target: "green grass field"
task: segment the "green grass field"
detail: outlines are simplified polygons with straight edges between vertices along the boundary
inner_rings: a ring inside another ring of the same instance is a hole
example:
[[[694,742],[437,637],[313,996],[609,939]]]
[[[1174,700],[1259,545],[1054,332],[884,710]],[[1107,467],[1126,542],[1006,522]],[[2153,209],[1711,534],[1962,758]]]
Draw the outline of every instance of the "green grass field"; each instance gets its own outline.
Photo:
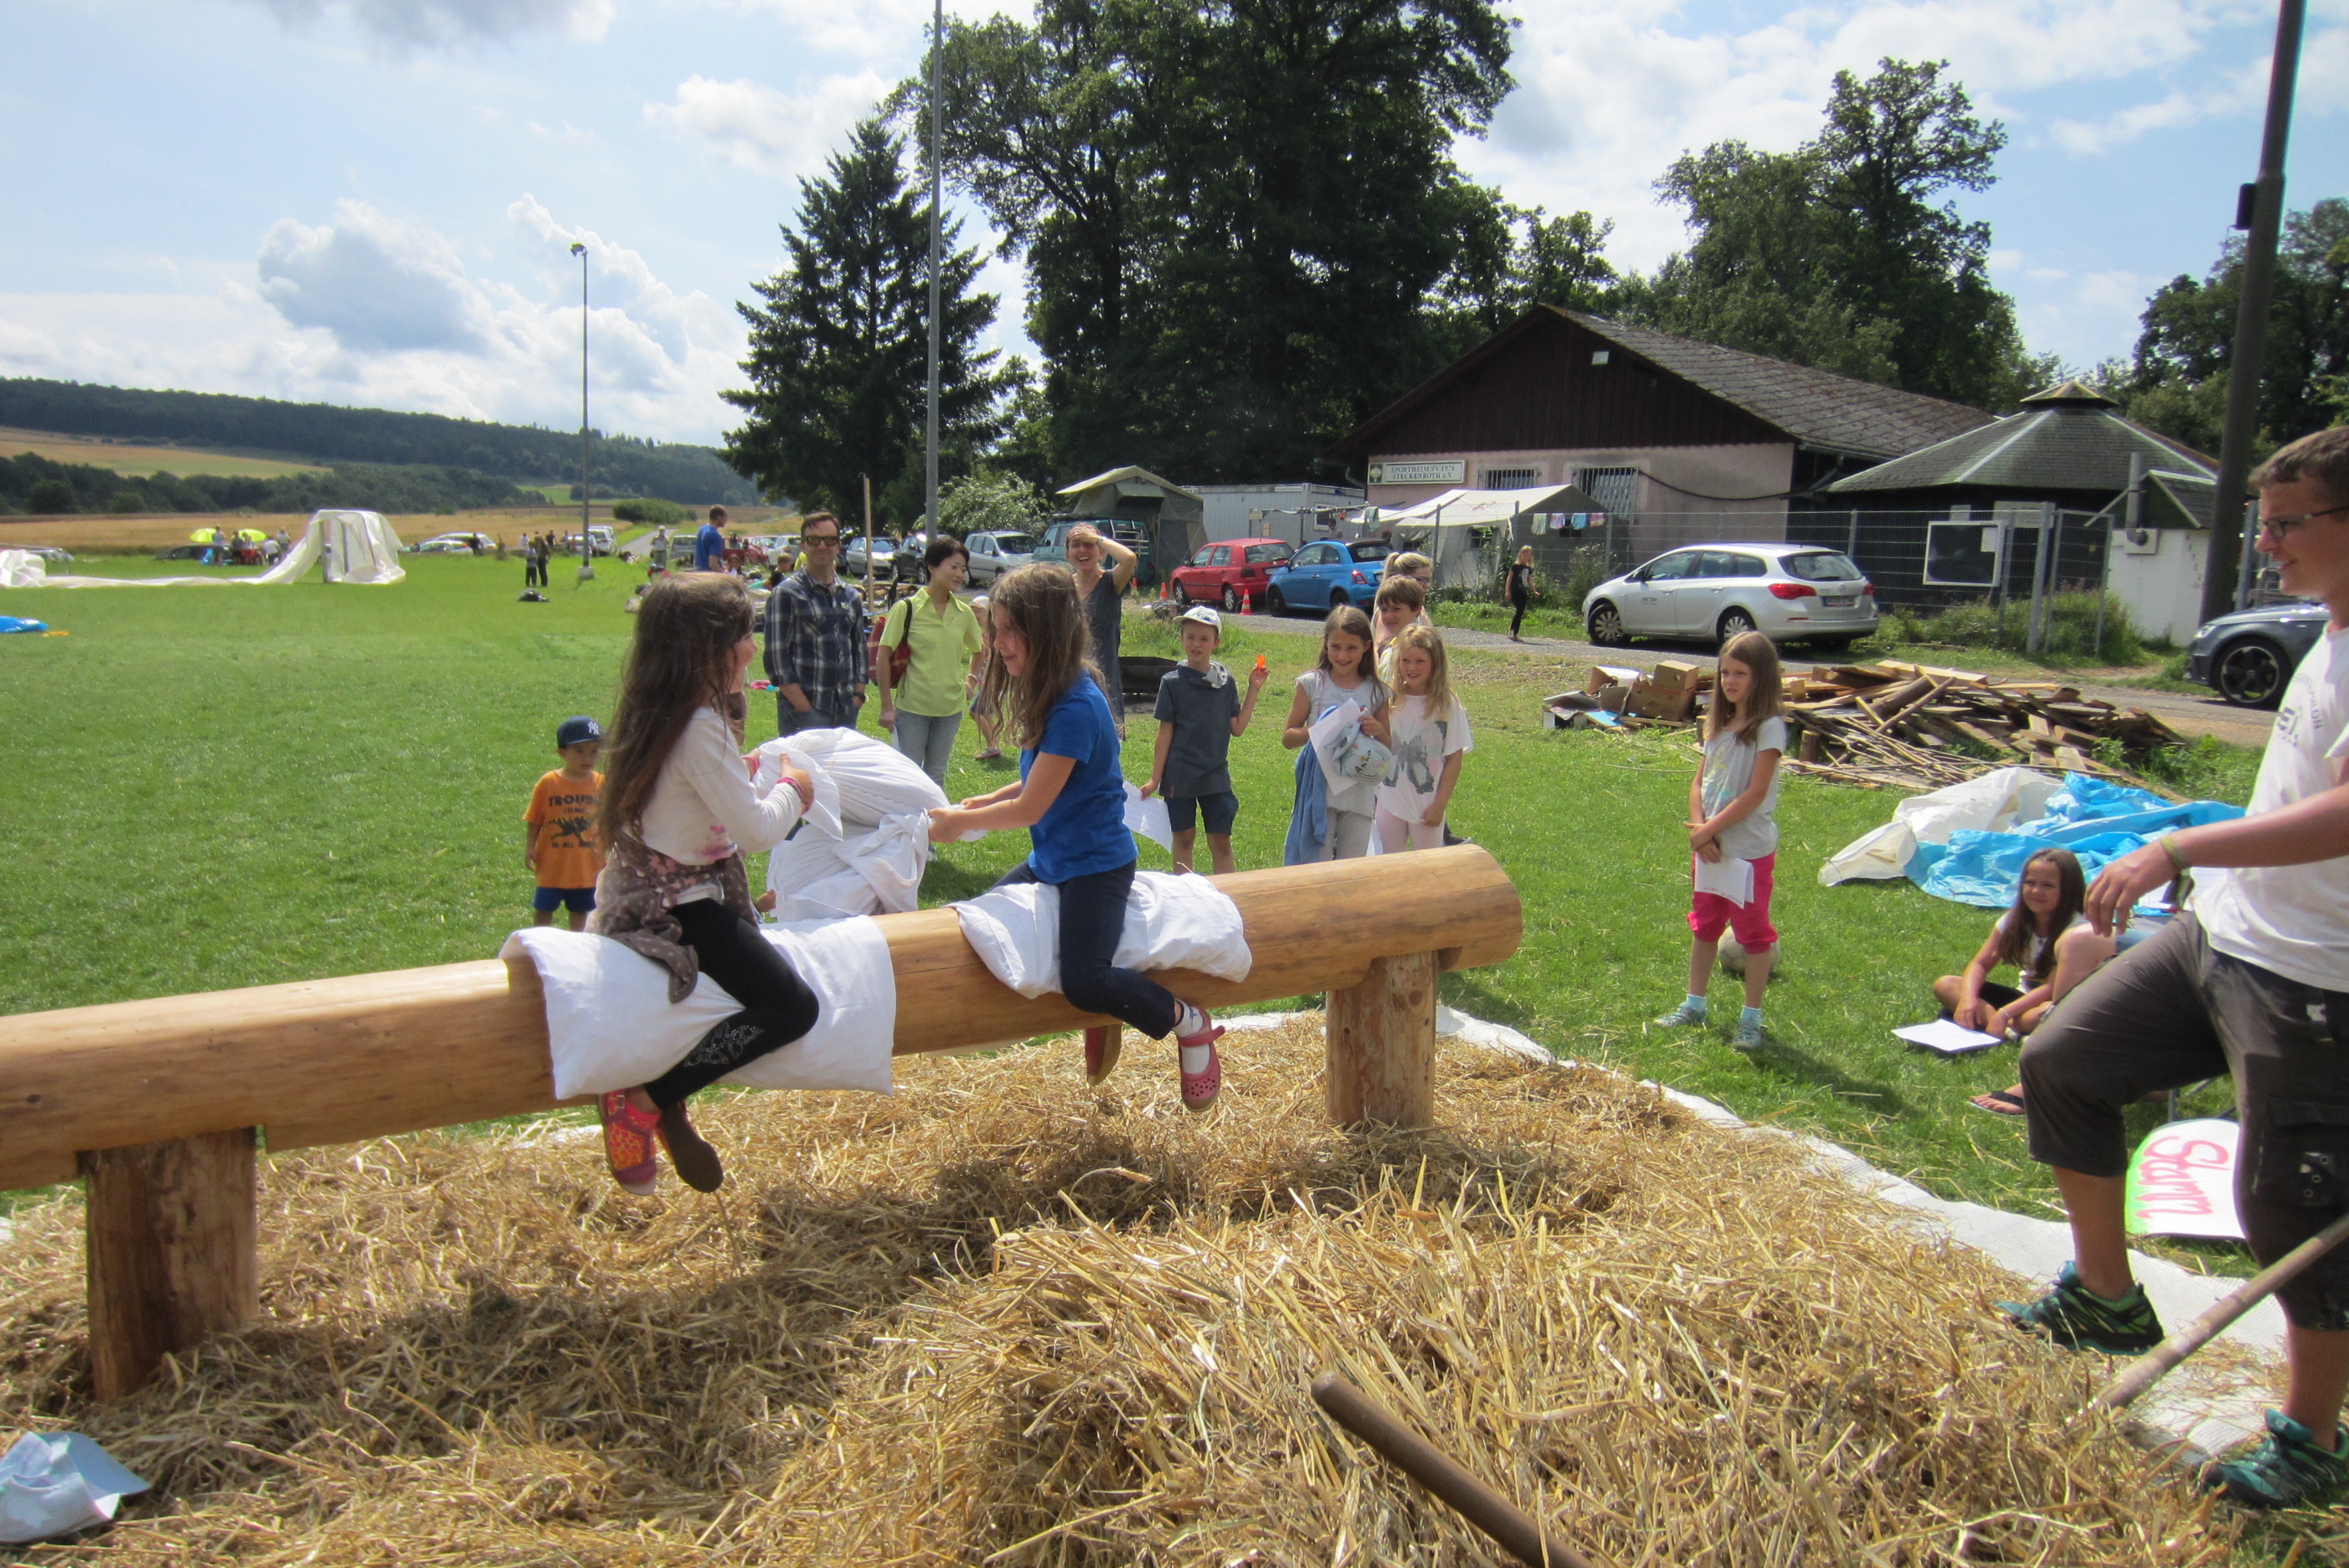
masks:
[[[323,470],[322,466],[188,448],[143,445],[36,431],[0,429],[0,457],[15,457],[29,451],[60,463],[80,464],[107,469],[126,476],[144,478],[163,470],[183,477],[209,476],[272,478]]]
[[[0,706],[11,742],[0,754],[0,794],[20,847],[0,900],[0,1010],[16,1012],[484,957],[528,914],[519,816],[565,714],[606,716],[630,621],[619,608],[636,574],[613,565],[585,588],[559,581],[547,605],[521,604],[518,563],[422,556],[401,586],[0,592],[0,613],[41,617],[69,636],[0,638]],[[1693,755],[1685,732],[1619,737],[1540,729],[1537,698],[1582,681],[1580,665],[1469,652],[1455,662],[1478,744],[1465,764],[1453,823],[1502,860],[1526,900],[1524,950],[1504,967],[1446,977],[1453,1005],[1519,1027],[1553,1048],[1718,1099],[1747,1117],[1820,1133],[1939,1191],[2044,1213],[2053,1191],[2023,1154],[2020,1127],[1967,1109],[1965,1097],[2012,1079],[2011,1049],[1950,1062],[1905,1049],[1888,1031],[1930,1016],[1929,981],[1965,962],[1992,918],[1897,883],[1818,886],[1821,859],[1888,817],[1898,797],[1790,779],[1784,792],[1776,914],[1785,957],[1769,992],[1769,1048],[1750,1059],[1727,1047],[1736,992],[1717,980],[1714,1027],[1669,1036],[1645,1024],[1681,995],[1687,941],[1682,812]],[[1291,758],[1277,738],[1289,679],[1313,645],[1295,636],[1234,637],[1224,656],[1237,670],[1262,652],[1276,674],[1255,727],[1233,747],[1242,866],[1278,864],[1291,795]],[[976,892],[1026,851],[1022,834],[946,849],[924,890],[933,903]],[[1009,777],[1004,765],[972,764],[976,729],[965,725],[950,788],[974,794]],[[1127,745],[1128,776],[1146,777],[1154,726],[1137,715]],[[1174,652],[1170,632],[1130,622],[1127,652]],[[753,698],[754,735],[772,734],[772,708]]]

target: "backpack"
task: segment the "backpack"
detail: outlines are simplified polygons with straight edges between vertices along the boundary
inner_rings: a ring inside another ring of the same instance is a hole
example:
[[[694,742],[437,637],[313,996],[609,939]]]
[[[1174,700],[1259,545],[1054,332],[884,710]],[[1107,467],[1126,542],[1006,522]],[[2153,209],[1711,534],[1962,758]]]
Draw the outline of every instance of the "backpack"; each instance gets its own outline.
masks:
[[[886,647],[890,689],[894,690],[901,686],[912,659],[909,625],[912,600],[904,599],[892,605],[885,616],[874,622],[868,633],[868,666],[874,685],[879,685],[881,662],[885,655],[885,639],[893,621],[897,642]],[[901,610],[906,612],[904,617],[898,616]]]

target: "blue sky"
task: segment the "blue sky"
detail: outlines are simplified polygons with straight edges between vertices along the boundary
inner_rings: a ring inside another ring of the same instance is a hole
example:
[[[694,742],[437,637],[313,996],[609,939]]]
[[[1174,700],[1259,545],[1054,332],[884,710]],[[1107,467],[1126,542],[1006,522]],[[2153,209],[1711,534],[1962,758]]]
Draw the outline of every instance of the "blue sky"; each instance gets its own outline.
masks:
[[[590,244],[594,418],[602,428],[709,441],[727,425],[743,335],[732,304],[774,268],[797,190],[881,92],[918,63],[928,5],[916,0],[13,0],[0,114],[14,221],[0,229],[0,372],[576,425],[579,271],[568,243]],[[1960,205],[1994,225],[1996,281],[2016,296],[2030,343],[2083,366],[2131,348],[2145,295],[2164,279],[2209,266],[2255,161],[2274,7],[2259,0],[1707,0],[1673,6],[1631,0],[1504,0],[1519,23],[1513,92],[1486,139],[1460,147],[1463,163],[1518,202],[1612,218],[1618,263],[1649,267],[1682,240],[1677,214],[1653,203],[1651,181],[1682,150],[1731,136],[1780,150],[1811,136],[1835,69],[1868,70],[1878,57],[1942,58],[2012,135],[1995,188]],[[2349,0],[2313,0],[2288,185],[2293,206],[2349,191]],[[1007,295],[998,344],[1022,352],[1018,266],[994,262],[985,284]],[[968,0],[949,13],[988,15],[1001,0]]]

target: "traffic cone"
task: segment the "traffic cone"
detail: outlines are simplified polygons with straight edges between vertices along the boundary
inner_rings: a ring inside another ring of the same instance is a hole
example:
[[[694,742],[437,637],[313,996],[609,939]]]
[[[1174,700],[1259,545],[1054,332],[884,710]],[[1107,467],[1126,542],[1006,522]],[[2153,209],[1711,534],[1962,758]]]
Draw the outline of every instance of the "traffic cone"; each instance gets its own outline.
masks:
[[[1247,615],[1254,614],[1252,589],[1244,583],[1241,590],[1243,603],[1242,614]]]

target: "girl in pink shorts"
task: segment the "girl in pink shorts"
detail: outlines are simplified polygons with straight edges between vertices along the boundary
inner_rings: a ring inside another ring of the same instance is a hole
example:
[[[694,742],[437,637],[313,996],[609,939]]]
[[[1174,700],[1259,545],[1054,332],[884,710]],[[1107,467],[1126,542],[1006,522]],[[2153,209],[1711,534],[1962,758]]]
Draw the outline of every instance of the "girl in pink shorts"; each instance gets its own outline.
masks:
[[[1701,1025],[1708,1019],[1706,995],[1723,929],[1731,930],[1746,953],[1744,1006],[1731,1042],[1738,1050],[1759,1050],[1763,1041],[1761,1004],[1778,937],[1769,917],[1777,835],[1774,816],[1778,792],[1778,763],[1787,743],[1779,660],[1775,644],[1758,632],[1734,637],[1720,655],[1707,725],[1703,761],[1692,783],[1688,828],[1694,887],[1689,923],[1693,938],[1686,997],[1657,1023],[1669,1027]]]

